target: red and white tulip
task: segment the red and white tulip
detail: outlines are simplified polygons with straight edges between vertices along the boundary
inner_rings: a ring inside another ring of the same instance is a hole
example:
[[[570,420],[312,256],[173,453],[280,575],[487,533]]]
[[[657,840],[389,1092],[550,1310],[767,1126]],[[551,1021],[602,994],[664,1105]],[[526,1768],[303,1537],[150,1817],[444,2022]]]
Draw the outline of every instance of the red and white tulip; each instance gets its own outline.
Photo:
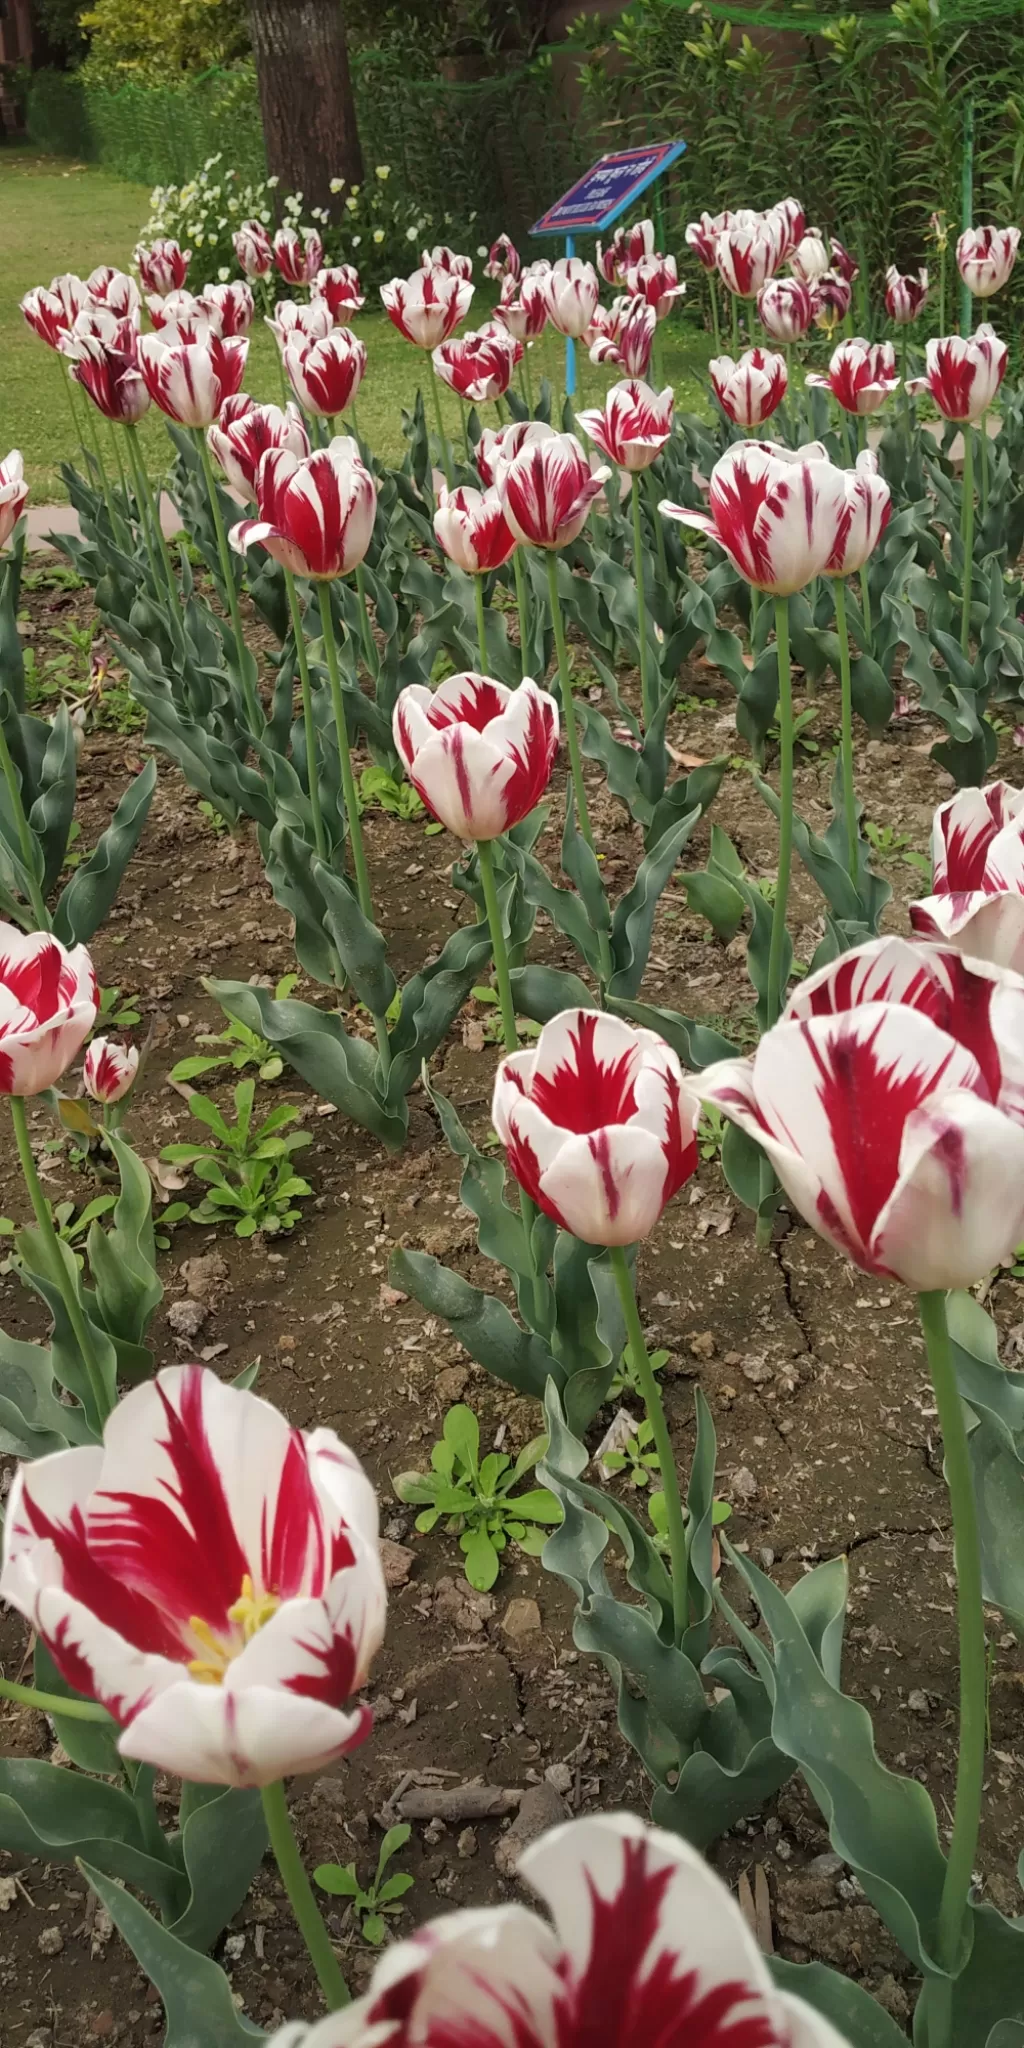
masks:
[[[0,548],[6,546],[18,522],[29,493],[29,486],[24,477],[23,459],[20,450],[12,450],[0,464]],[[5,931],[8,927],[0,926],[0,931]]]
[[[496,1072],[491,1121],[505,1147],[510,1168],[523,1189],[556,1224],[587,1243],[622,1247],[650,1234],[668,1202],[693,1172],[697,1162],[696,1130],[701,1102],[684,1077],[676,1054],[654,1033],[597,1010],[567,1009],[544,1026],[534,1048],[506,1056]]]
[[[112,423],[134,425],[150,407],[151,398],[137,361],[138,332],[131,319],[117,321],[112,318],[106,324],[106,333],[70,334],[62,341],[61,352],[69,362],[70,374],[85,391],[104,417]]]
[[[62,337],[69,332],[73,313],[70,318],[64,301],[54,290],[38,285],[28,291],[20,301],[20,310],[26,322],[36,335],[49,347],[56,350]]]
[[[394,742],[409,779],[432,815],[463,841],[490,841],[511,829],[533,810],[548,786],[558,746],[559,716],[556,700],[527,677],[514,692],[480,673],[468,672],[447,679],[436,691],[414,684],[401,691],[393,715]]]
[[[1001,780],[984,787],[963,789],[936,810],[932,834],[932,894],[910,905],[911,924],[917,934],[951,944],[975,960],[1024,972],[1024,793]]]
[[[267,2048],[449,2048],[455,2041],[467,2048],[596,2048],[635,2048],[656,2042],[660,2048],[845,2048],[832,2025],[793,1994],[779,1991],[734,1899],[706,1861],[679,1836],[654,1829],[633,1814],[600,1814],[566,1823],[541,1836],[519,1859],[516,1873],[541,1897],[554,1925],[517,1903],[463,1910],[429,1922],[378,1960],[365,1997],[314,2024],[294,2023],[271,2037]]]
[[[445,555],[467,574],[479,574],[496,569],[509,560],[517,544],[505,518],[501,497],[494,485],[482,492],[464,485],[450,491],[441,486],[433,523],[435,535]]]
[[[627,251],[627,229],[621,225],[615,229],[610,243],[604,245],[599,239],[596,244],[594,264],[602,279],[611,286],[621,285],[624,280],[628,260]]]
[[[156,238],[149,246],[140,244],[133,254],[143,290],[149,293],[166,295],[185,286],[192,250],[182,250],[176,238]]]
[[[860,275],[859,264],[839,239],[834,236],[830,238],[831,259],[829,267],[847,283],[852,285]]]
[[[687,285],[679,282],[675,256],[652,253],[641,258],[639,262],[630,266],[626,274],[627,291],[631,296],[642,299],[654,309],[658,321],[665,319],[672,310],[675,303],[685,295]]]
[[[1002,289],[1008,281],[1016,261],[1022,231],[1015,226],[1006,228],[985,225],[966,229],[957,240],[956,259],[961,278],[973,297],[986,298]]]
[[[508,236],[502,232],[490,247],[483,274],[489,279],[504,282],[509,279],[517,280],[522,273],[522,262],[517,248]]]
[[[324,339],[312,340],[298,333],[284,347],[282,359],[286,375],[297,400],[305,413],[319,417],[332,418],[346,410],[356,395],[365,374],[367,359],[366,345],[349,328],[334,328]]]
[[[780,224],[780,261],[786,261],[804,237],[806,229],[805,212],[801,202],[791,197],[774,204],[769,210],[771,217]]]
[[[432,353],[433,366],[441,380],[464,399],[477,405],[502,397],[510,384],[521,345],[507,330],[498,327],[493,333],[474,332],[442,342]]]
[[[736,362],[729,355],[711,359],[708,368],[712,387],[722,409],[731,423],[747,428],[760,426],[773,414],[787,393],[788,369],[785,356],[758,346],[746,351]]]
[[[631,380],[613,386],[607,395],[603,410],[585,410],[577,416],[578,424],[609,460],[631,474],[646,470],[656,461],[672,435],[674,390],[667,386],[659,395],[643,381]]]
[[[560,334],[580,340],[590,323],[600,295],[600,281],[592,264],[578,257],[564,257],[557,260],[542,277],[548,319]]]
[[[401,334],[416,346],[432,351],[451,336],[467,314],[472,300],[474,288],[470,281],[439,270],[419,270],[405,280],[397,278],[380,287],[380,296],[390,319]]]
[[[275,405],[262,405],[241,393],[223,405],[218,421],[207,430],[207,440],[211,453],[231,486],[243,497],[255,498],[257,477],[262,459],[269,449],[284,447],[300,459],[311,452],[308,436],[298,408],[291,402],[283,410]]]
[[[266,1402],[198,1366],[173,1367],[128,1394],[106,1422],[103,1444],[56,1453],[21,1467],[14,1478],[4,1529],[1,1593],[33,1625],[68,1684],[103,1704],[120,1727],[120,1754],[193,1782],[262,1787],[295,1772],[321,1771],[370,1733],[370,1709],[346,1704],[364,1683],[383,1635],[386,1604],[374,1492],[354,1455],[330,1429],[299,1432]]]
[[[758,316],[767,334],[775,342],[790,343],[802,337],[812,325],[814,309],[811,288],[798,278],[773,277],[765,282],[757,297]]]
[[[279,228],[274,236],[272,246],[273,261],[280,275],[289,284],[310,284],[323,265],[323,243],[319,232],[311,228],[305,228],[300,231],[293,226],[287,225]]]
[[[424,271],[436,271],[466,281],[472,280],[473,266],[471,257],[453,250],[446,245],[435,245],[432,249],[422,251],[421,266]]]
[[[140,336],[137,345],[137,362],[151,398],[161,411],[182,426],[206,429],[216,421],[225,400],[238,392],[243,380],[249,345],[248,338],[234,337],[225,340],[214,334],[192,343],[164,338],[177,331],[166,327],[161,333]]]
[[[250,219],[242,223],[232,237],[235,256],[241,269],[248,278],[262,278],[270,272],[274,258],[273,244],[264,223],[256,219]]]
[[[280,352],[294,339],[303,338],[309,341],[325,339],[333,330],[333,319],[329,306],[324,299],[312,298],[308,304],[285,299],[276,303],[273,317],[266,316],[266,324],[273,333]]]
[[[346,324],[348,317],[361,310],[365,304],[365,297],[362,292],[358,272],[351,263],[321,269],[312,281],[311,290],[313,298],[323,300],[329,307],[333,320]]]
[[[885,306],[888,317],[898,326],[910,325],[919,315],[927,298],[929,286],[928,271],[921,267],[916,278],[908,274],[901,274],[895,265],[890,265],[886,273]]]
[[[650,367],[657,317],[656,310],[641,297],[627,297],[615,302],[608,319],[607,331],[598,333],[589,350],[591,360],[597,364],[611,363],[623,369],[629,378],[644,379]],[[594,326],[605,325],[595,317]]]
[[[524,344],[529,340],[537,338],[544,330],[548,317],[547,295],[542,277],[525,271],[520,277],[507,276],[502,286],[501,295],[494,317],[504,325],[515,339]]]
[[[733,214],[727,210],[715,216],[703,212],[697,221],[690,223],[685,230],[685,240],[703,269],[710,274],[717,269],[717,244],[719,235],[732,224]]]
[[[826,570],[846,508],[845,474],[832,464],[823,445],[815,442],[792,451],[769,443],[750,441],[734,444],[714,466],[710,481],[708,514],[697,513],[668,501],[661,502],[661,515],[701,531],[724,550],[740,574],[755,587],[779,596],[790,596]]]
[[[502,461],[496,478],[508,523],[518,540],[547,549],[562,549],[579,536],[594,502],[611,473],[605,465],[593,470],[576,436],[554,433],[526,442],[507,464]]]
[[[832,268],[830,252],[825,240],[818,230],[813,229],[803,235],[789,253],[788,259],[792,273],[801,282],[807,285],[813,285]]]
[[[78,313],[91,304],[91,296],[88,284],[75,273],[63,273],[52,278],[48,289],[51,294],[59,298],[64,307],[66,324],[70,327]]]
[[[988,323],[981,323],[972,337],[950,336],[930,339],[926,345],[926,368],[924,377],[908,379],[907,389],[909,393],[928,392],[942,415],[951,420],[976,424],[994,401],[1005,374],[1008,356],[1007,347]]]
[[[139,1050],[114,1040],[98,1037],[91,1041],[86,1052],[83,1070],[84,1085],[90,1097],[106,1107],[122,1099],[130,1090],[135,1080],[139,1065]]]
[[[33,1096],[53,1086],[72,1064],[95,1023],[98,1006],[98,987],[89,952],[81,945],[67,951],[53,935],[41,932],[26,933],[12,925],[0,922],[0,1095]]]
[[[824,569],[825,575],[845,577],[857,573],[869,558],[888,524],[891,513],[891,494],[889,485],[879,472],[878,458],[874,451],[865,449],[858,455],[854,469],[840,470],[845,492],[845,505],[840,513],[833,548]]]
[[[236,280],[228,282],[207,284],[200,296],[198,304],[206,309],[216,330],[225,338],[248,334],[254,317],[255,303],[251,288],[245,281]]]
[[[141,302],[138,285],[128,274],[110,266],[102,265],[92,271],[86,281],[86,289],[92,304],[101,306],[116,318],[138,320]]]
[[[484,484],[491,485],[497,483],[503,465],[507,466],[523,447],[554,438],[557,430],[545,422],[537,420],[513,421],[499,429],[484,428],[475,452],[477,470]]]
[[[828,270],[811,285],[814,323],[830,337],[849,312],[852,299],[852,286],[835,271]]]
[[[872,343],[858,337],[843,340],[832,353],[827,375],[808,373],[805,380],[808,387],[828,390],[845,412],[860,418],[878,412],[888,398],[900,386],[892,344],[888,342]]]
[[[766,280],[775,273],[781,260],[783,232],[781,223],[749,210],[741,210],[733,215],[716,239],[716,265],[723,282],[734,295],[743,298],[755,298]]]
[[[220,319],[215,307],[193,294],[186,288],[180,288],[164,296],[154,294],[147,298],[146,305],[154,330],[160,331],[167,326],[177,327],[181,331],[190,330],[195,332],[195,323],[203,321],[207,331],[220,331]]]
[[[354,438],[338,435],[325,447],[300,458],[285,446],[273,448],[262,459],[256,478],[258,518],[240,521],[229,533],[230,544],[241,554],[257,544],[294,574],[325,581],[351,573],[364,559],[372,536],[377,504],[374,479],[363,462]]]

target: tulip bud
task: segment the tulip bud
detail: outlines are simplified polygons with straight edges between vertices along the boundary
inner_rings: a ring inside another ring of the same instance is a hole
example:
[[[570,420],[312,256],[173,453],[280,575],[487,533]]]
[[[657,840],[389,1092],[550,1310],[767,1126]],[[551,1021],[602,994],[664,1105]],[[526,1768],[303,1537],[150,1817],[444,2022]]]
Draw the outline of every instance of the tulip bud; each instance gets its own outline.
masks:
[[[148,246],[139,244],[134,253],[134,260],[138,270],[143,289],[148,292],[165,295],[184,286],[192,254],[191,250],[183,251],[174,238],[159,238]]]
[[[781,222],[747,210],[735,214],[716,239],[716,264],[725,286],[738,297],[755,298],[762,285],[779,268],[784,232]]]
[[[580,412],[577,423],[612,462],[631,474],[641,473],[656,461],[671,437],[673,421],[673,390],[668,387],[658,395],[645,382],[634,380],[614,385],[607,395],[604,409]]]
[[[714,359],[708,365],[713,391],[728,419],[734,424],[749,428],[761,425],[772,415],[785,396],[788,384],[788,371],[785,356],[758,347],[747,351],[736,361],[727,356]]]
[[[33,1096],[53,1086],[71,1065],[96,1022],[98,990],[90,955],[83,944],[68,950],[52,935],[42,932],[25,933],[13,925],[0,924],[0,1095]],[[4,484],[0,484],[0,517],[2,521]],[[15,461],[9,456],[0,474]]]
[[[292,226],[281,226],[274,235],[272,247],[274,264],[285,281],[292,284],[309,284],[323,265],[323,243],[320,234],[315,229],[305,228],[301,232]]]
[[[489,280],[518,280],[523,266],[518,251],[508,236],[502,232],[490,248],[483,273]]]
[[[790,267],[794,276],[800,281],[808,285],[814,285],[832,267],[829,249],[820,233],[813,229],[805,234],[789,256]]]
[[[896,266],[890,265],[886,273],[885,307],[889,318],[896,324],[902,326],[911,324],[918,316],[926,300],[929,286],[928,273],[924,268],[920,269],[916,279],[909,275],[901,275]]]
[[[127,319],[110,323],[110,331],[104,335],[67,335],[61,345],[61,352],[69,361],[71,376],[86,392],[103,416],[113,424],[134,425],[150,407],[150,395],[138,366],[137,353],[138,336],[133,321]]]
[[[29,493],[29,487],[24,478],[22,454],[17,450],[12,450],[0,464],[0,548],[5,547],[16,526]],[[0,962],[0,979],[2,979],[2,962]],[[0,930],[7,931],[7,926],[0,926]]]
[[[561,334],[578,339],[582,337],[592,317],[599,298],[600,282],[591,263],[575,257],[563,257],[556,261],[543,279],[548,320]]]
[[[965,229],[956,244],[956,259],[961,278],[973,296],[986,298],[1001,290],[1008,280],[1015,265],[1021,232],[1017,227],[999,228],[989,225]]]
[[[489,841],[511,829],[532,811],[549,783],[558,743],[559,717],[556,700],[526,677],[514,692],[492,679],[470,672],[449,678],[434,692],[421,685],[410,685],[399,694],[393,718],[395,744],[409,779],[434,817],[464,841]]]
[[[268,274],[273,262],[273,245],[263,223],[255,219],[244,221],[232,238],[235,255],[241,269],[249,278],[261,278]]]
[[[86,1051],[83,1074],[86,1091],[97,1102],[105,1106],[121,1100],[131,1089],[138,1069],[140,1056],[137,1048],[100,1037],[92,1040]]]
[[[468,487],[440,491],[433,522],[435,535],[445,554],[467,574],[479,574],[501,567],[514,553],[516,540],[506,522],[500,495],[493,485],[483,493]]]
[[[775,277],[766,281],[758,295],[757,302],[758,317],[771,339],[777,342],[790,343],[802,337],[810,327],[813,317],[813,302],[810,288],[799,279]]]
[[[606,466],[592,471],[579,441],[572,434],[554,434],[525,444],[507,465],[500,465],[497,481],[508,523],[518,539],[544,548],[557,549],[567,546],[582,530],[590,508],[611,472]]]

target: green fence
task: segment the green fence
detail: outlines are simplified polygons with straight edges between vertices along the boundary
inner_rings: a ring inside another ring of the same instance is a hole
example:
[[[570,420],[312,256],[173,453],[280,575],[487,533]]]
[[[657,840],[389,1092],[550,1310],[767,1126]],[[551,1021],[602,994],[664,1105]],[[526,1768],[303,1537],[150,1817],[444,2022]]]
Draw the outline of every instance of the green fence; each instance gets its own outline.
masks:
[[[41,71],[34,75],[26,100],[27,137],[42,152],[100,163],[120,177],[149,185],[185,182],[218,150],[247,180],[264,177],[266,169],[255,78],[250,70],[214,72],[181,88],[123,86],[116,90],[84,84],[76,74]]]

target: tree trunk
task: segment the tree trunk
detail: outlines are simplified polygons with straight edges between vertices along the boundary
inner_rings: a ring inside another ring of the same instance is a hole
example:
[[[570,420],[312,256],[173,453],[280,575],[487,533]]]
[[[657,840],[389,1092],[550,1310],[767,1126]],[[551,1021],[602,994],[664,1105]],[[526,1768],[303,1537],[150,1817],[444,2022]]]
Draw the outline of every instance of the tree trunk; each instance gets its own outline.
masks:
[[[280,192],[301,191],[306,213],[312,205],[331,207],[330,180],[341,177],[349,184],[362,180],[362,160],[353,94],[342,0],[249,0],[249,23],[258,78],[268,171],[280,178]]]

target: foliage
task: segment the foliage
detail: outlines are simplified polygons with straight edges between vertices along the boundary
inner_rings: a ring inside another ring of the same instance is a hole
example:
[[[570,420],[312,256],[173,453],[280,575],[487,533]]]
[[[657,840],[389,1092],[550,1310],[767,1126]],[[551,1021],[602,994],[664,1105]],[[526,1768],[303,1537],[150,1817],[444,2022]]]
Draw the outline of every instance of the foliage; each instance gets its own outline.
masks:
[[[89,82],[116,86],[128,79],[147,84],[178,83],[185,74],[206,72],[213,66],[228,64],[248,50],[248,33],[244,0],[166,0],[157,8],[146,0],[96,0],[80,17],[80,26],[89,36],[89,53],[82,75]]]
[[[197,1033],[197,1044],[228,1047],[224,1054],[188,1056],[175,1064],[168,1077],[172,1082],[182,1083],[197,1079],[204,1074],[229,1066],[236,1072],[251,1064],[257,1066],[259,1080],[270,1081],[280,1078],[284,1064],[269,1042],[252,1031],[242,1022],[231,1018],[222,1033]],[[280,978],[273,991],[275,1000],[284,1000],[289,996],[298,979],[297,975],[289,974]]]
[[[332,1863],[322,1864],[314,1870],[314,1881],[331,1896],[349,1899],[363,1939],[376,1948],[381,1946],[388,1937],[388,1920],[401,1914],[404,1909],[399,1902],[416,1882],[409,1873],[395,1872],[389,1876],[385,1875],[389,1863],[406,1844],[411,1836],[411,1827],[405,1822],[388,1829],[381,1842],[375,1874],[366,1888],[358,1880],[355,1861],[343,1866]]]
[[[277,1106],[260,1124],[253,1125],[255,1080],[241,1081],[234,1090],[235,1119],[229,1122],[211,1099],[195,1092],[189,1098],[190,1111],[213,1133],[210,1141],[194,1143],[173,1143],[162,1148],[161,1158],[171,1164],[188,1166],[209,1191],[189,1213],[195,1222],[233,1221],[236,1236],[247,1239],[258,1230],[274,1233],[292,1228],[302,1217],[296,1203],[311,1192],[309,1183],[295,1174],[291,1162],[294,1153],[311,1142],[309,1133],[286,1128],[297,1120],[300,1111],[290,1103]]]
[[[393,1482],[396,1496],[405,1503],[423,1507],[416,1519],[416,1529],[427,1534],[443,1519],[449,1533],[459,1533],[466,1578],[472,1586],[484,1591],[494,1584],[500,1569],[500,1556],[511,1539],[527,1554],[538,1556],[545,1545],[545,1526],[559,1521],[562,1514],[554,1497],[543,1487],[516,1494],[512,1491],[545,1453],[546,1437],[538,1437],[527,1444],[514,1461],[505,1453],[491,1452],[480,1461],[479,1422],[471,1409],[460,1403],[447,1411],[440,1440],[431,1449],[429,1474],[410,1471],[398,1475]]]

